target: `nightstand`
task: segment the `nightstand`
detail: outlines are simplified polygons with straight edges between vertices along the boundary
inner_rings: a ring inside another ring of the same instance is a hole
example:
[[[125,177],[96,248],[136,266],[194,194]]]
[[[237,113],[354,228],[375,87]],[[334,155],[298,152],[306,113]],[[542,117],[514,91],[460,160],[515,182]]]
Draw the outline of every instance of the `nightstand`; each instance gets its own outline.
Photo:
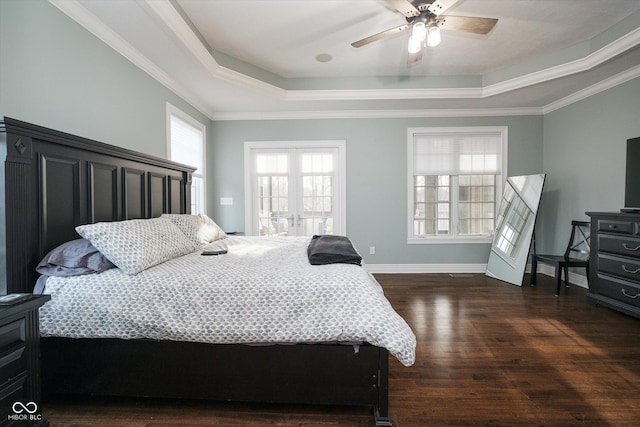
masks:
[[[32,296],[26,300],[18,302],[12,305],[0,306],[0,426],[48,426],[48,421],[42,416],[40,382],[40,363],[39,307],[50,299],[49,295]]]

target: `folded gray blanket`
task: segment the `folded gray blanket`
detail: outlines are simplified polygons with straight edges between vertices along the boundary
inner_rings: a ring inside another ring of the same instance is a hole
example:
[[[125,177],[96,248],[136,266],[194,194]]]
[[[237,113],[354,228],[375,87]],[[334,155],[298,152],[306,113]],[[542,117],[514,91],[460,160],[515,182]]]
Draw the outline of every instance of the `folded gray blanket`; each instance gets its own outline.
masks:
[[[321,265],[335,263],[343,263],[361,265],[362,258],[353,246],[350,240],[346,236],[330,235],[314,235],[309,243],[307,251],[310,264],[315,265]]]

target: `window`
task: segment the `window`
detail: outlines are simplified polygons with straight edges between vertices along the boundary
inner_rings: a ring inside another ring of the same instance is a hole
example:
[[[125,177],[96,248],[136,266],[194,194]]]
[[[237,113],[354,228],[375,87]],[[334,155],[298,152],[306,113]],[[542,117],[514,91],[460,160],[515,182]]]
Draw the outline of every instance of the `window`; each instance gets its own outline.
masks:
[[[408,133],[408,168],[409,172],[408,243],[451,243],[490,242],[496,223],[496,208],[499,201],[506,168],[507,127],[482,127],[478,128],[409,128]]]
[[[205,185],[205,126],[170,104],[167,104],[168,144],[169,159],[177,162],[196,167],[196,171],[192,174],[191,199],[191,214],[204,214],[206,210]]]

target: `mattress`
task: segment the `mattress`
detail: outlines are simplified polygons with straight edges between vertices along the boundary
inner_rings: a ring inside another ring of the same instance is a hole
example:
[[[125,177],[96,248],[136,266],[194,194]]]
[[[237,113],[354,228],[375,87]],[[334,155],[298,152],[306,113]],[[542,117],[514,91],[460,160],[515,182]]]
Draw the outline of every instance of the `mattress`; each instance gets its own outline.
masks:
[[[279,344],[343,342],[358,343],[365,342],[385,348],[406,367],[414,363],[416,339],[410,328],[391,306],[377,281],[362,267],[351,264],[311,265],[306,255],[310,237],[263,237],[231,236],[192,253],[172,259],[130,276],[116,267],[101,273],[69,277],[48,277],[44,293],[51,295],[51,300],[40,309],[41,335],[45,337],[149,339],[231,344]],[[228,250],[223,255],[201,256],[203,250],[221,248]]]

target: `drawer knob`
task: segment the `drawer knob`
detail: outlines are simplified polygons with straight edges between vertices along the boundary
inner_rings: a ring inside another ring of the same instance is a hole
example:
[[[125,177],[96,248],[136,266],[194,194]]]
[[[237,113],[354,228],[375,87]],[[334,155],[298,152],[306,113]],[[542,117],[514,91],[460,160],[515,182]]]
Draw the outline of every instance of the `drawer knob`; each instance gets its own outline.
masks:
[[[622,269],[626,272],[632,274],[638,274],[636,273],[640,272],[640,268],[633,270],[627,268],[626,265],[622,265]]]
[[[622,294],[626,297],[633,299],[635,299],[637,298],[639,294],[632,295],[628,293],[627,293],[625,289],[622,289]]]
[[[622,245],[624,249],[632,251],[638,251],[640,249],[640,245],[639,245],[635,247],[631,247],[625,243],[622,244]]]
[[[609,229],[615,229],[617,228],[615,224],[610,224],[608,225]]]

